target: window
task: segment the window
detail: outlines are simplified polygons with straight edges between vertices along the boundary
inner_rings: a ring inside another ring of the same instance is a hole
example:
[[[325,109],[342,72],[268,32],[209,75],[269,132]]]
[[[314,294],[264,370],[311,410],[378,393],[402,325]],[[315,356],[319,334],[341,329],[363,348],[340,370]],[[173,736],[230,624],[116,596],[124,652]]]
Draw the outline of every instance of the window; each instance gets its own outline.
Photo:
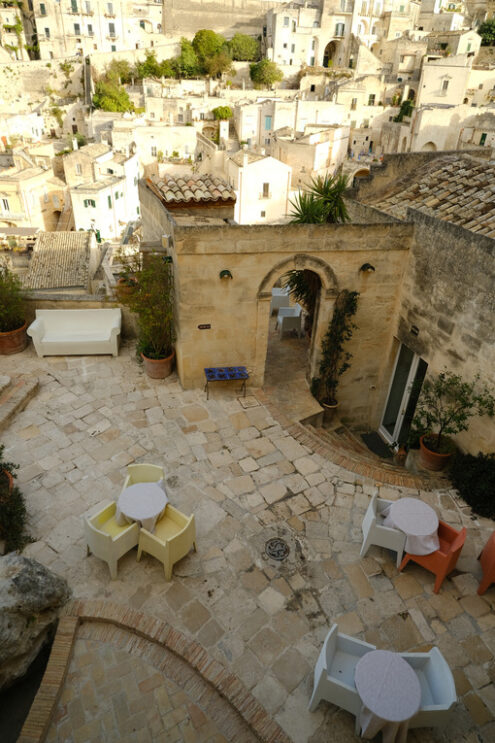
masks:
[[[284,42],[283,47],[285,50],[288,46],[288,44],[286,43],[285,44]]]
[[[335,36],[344,36],[345,26],[345,24],[341,23],[337,23],[335,27]]]
[[[270,146],[270,140],[271,142],[270,138],[265,138],[264,143],[264,144],[268,146],[269,144]]]
[[[116,51],[116,45],[111,45],[111,51],[114,52]]]
[[[375,94],[370,94],[369,97],[368,102],[368,106],[374,106],[375,104]]]
[[[117,190],[115,193],[115,200],[118,200],[119,198],[119,193]]]
[[[289,21],[290,21],[289,17],[284,17],[283,23],[284,27],[289,27]]]
[[[269,198],[269,183],[263,183],[263,198]]]
[[[145,22],[144,20],[140,20],[139,23],[140,28],[144,30],[145,28]]]
[[[296,21],[294,20],[292,20],[292,32],[295,32],[296,30]]]
[[[87,0],[84,2],[85,12],[86,14],[90,14],[91,12],[91,3]]]
[[[151,155],[154,157],[158,156],[157,155],[157,148],[154,144],[152,147],[151,145]]]
[[[444,80],[442,83],[442,92],[446,93],[448,89],[449,85],[449,80]]]
[[[483,90],[483,85],[482,83],[478,85],[478,89],[480,90]]]
[[[76,36],[79,36],[81,32],[80,28],[80,24],[78,23],[74,23],[74,32]]]
[[[310,66],[314,66],[315,64],[315,58],[313,55],[310,59]]]
[[[114,170],[110,168],[107,168],[107,172],[108,174],[112,174],[112,175],[114,174]]]
[[[108,208],[112,208],[112,202],[111,195],[108,195],[107,198],[108,204]]]
[[[405,57],[406,56],[402,55],[400,57],[400,63],[404,63]]]
[[[291,44],[291,53],[294,53],[295,51],[295,44]]]
[[[92,24],[88,24],[87,28],[88,30],[88,35],[90,36],[94,36],[94,32],[93,29]]]
[[[467,51],[468,53],[471,49],[471,43],[468,43],[467,47]]]
[[[310,92],[315,92],[316,87],[315,84],[311,84],[310,88]]]
[[[399,7],[399,11],[401,14],[404,13],[405,10],[405,6],[404,5],[400,5]]]
[[[81,175],[82,173],[82,167],[80,163],[76,163],[75,166],[75,170],[77,175]]]
[[[95,208],[96,207],[96,203],[94,200],[90,199],[86,199],[83,201],[84,207],[88,208],[89,207]]]
[[[265,131],[268,131],[272,129],[272,116],[270,115],[266,115],[265,118],[265,126],[264,124]]]
[[[316,47],[316,41],[313,39],[311,47],[312,51],[314,51]]]
[[[45,28],[44,30],[46,39],[50,39],[50,30],[49,28]]]
[[[109,23],[109,33],[110,37],[115,37],[115,24],[113,23]]]
[[[205,116],[204,112],[201,112],[199,116],[200,120],[205,120]]]
[[[40,15],[42,16],[46,16],[46,7],[44,3],[40,3]]]
[[[179,123],[183,123],[183,121],[184,117],[182,113],[179,113],[178,116],[178,121]]]
[[[107,3],[107,12],[109,15],[113,15],[114,13],[113,7],[113,3]]]
[[[136,208],[136,212],[139,216],[140,212],[140,208],[138,205]]]
[[[479,145],[482,146],[484,146],[487,138],[487,133],[482,133],[480,139]]]
[[[357,98],[353,98],[351,102],[351,110],[356,110],[357,106]]]
[[[343,11],[347,10],[346,9],[346,0],[340,0],[340,9]]]
[[[363,122],[363,127],[365,128],[369,128],[369,123],[370,123],[368,119],[365,119]]]
[[[4,198],[2,200],[2,206],[4,211],[10,211],[10,209],[8,199]]]
[[[319,23],[318,21],[314,21],[313,23],[313,27],[316,28],[318,28],[320,24]]]
[[[77,0],[71,0],[71,9],[73,13],[78,13],[78,7]]]
[[[266,215],[266,211],[261,211],[260,214],[260,215],[263,219]]]
[[[367,15],[368,11],[367,3],[365,2],[364,1],[361,5],[361,15]]]

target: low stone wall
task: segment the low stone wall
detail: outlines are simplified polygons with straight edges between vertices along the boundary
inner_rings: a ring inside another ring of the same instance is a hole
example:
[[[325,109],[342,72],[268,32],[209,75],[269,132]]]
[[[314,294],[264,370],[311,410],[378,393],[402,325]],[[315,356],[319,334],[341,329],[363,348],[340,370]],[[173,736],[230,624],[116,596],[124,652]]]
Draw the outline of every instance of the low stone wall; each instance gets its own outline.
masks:
[[[111,300],[105,300],[99,299],[91,295],[82,295],[78,296],[69,294],[52,294],[37,292],[30,292],[26,300],[27,310],[26,317],[28,324],[35,319],[35,313],[36,309],[109,309],[119,308],[119,304]],[[124,339],[132,339],[136,337],[136,323],[134,317],[127,307],[120,306],[122,313],[122,320],[121,337]]]
[[[78,56],[48,60],[34,60],[27,62],[16,62],[0,64],[0,97],[4,103],[12,102],[19,98],[21,94],[30,95],[34,101],[38,95],[40,102],[47,95],[49,90],[53,90],[62,97],[73,96],[81,96],[84,92],[82,76],[83,59]],[[60,66],[65,65],[66,73]]]

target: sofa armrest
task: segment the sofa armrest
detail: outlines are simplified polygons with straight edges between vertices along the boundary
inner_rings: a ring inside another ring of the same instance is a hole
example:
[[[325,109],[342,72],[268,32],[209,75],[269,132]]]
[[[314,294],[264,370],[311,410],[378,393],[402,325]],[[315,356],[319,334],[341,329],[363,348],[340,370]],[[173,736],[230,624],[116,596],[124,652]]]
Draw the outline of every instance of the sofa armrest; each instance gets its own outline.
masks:
[[[41,340],[44,334],[45,330],[43,322],[39,317],[30,324],[27,330],[27,334],[34,339]]]

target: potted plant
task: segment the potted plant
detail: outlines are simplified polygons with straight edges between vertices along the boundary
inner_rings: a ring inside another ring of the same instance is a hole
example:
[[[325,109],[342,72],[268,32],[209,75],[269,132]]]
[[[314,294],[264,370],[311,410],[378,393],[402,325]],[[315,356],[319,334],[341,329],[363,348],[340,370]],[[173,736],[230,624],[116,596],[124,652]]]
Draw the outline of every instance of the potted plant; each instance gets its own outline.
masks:
[[[289,288],[289,292],[296,302],[301,303],[306,312],[305,330],[309,337],[311,337],[317,304],[321,287],[321,281],[317,273],[306,269],[299,270],[295,269],[286,273],[283,278],[285,285]]]
[[[21,550],[31,539],[25,532],[27,515],[23,497],[19,489],[14,483],[15,471],[19,466],[3,459],[4,446],[0,444],[0,555],[17,549]]]
[[[424,467],[437,472],[447,466],[456,447],[449,437],[468,429],[470,418],[476,415],[487,415],[491,417],[495,414],[495,398],[487,387],[480,385],[479,374],[470,382],[463,381],[460,375],[445,370],[434,377],[426,379],[423,383],[412,425],[414,430],[424,432],[419,436],[420,450],[420,462]]]
[[[162,379],[171,375],[175,353],[173,344],[175,339],[174,296],[173,266],[169,257],[161,254],[153,254],[148,256],[137,255],[129,258],[126,264],[132,272],[135,280],[135,286],[131,293],[119,297],[120,301],[136,314],[138,327],[138,339],[137,350],[143,362],[145,371],[151,378]]]
[[[28,339],[26,330],[28,325],[25,319],[25,305],[20,278],[14,274],[4,260],[0,265],[0,354],[11,354],[20,352],[26,347]]]
[[[318,376],[312,380],[311,391],[326,411],[336,410],[338,404],[336,393],[340,377],[350,366],[349,362],[352,357],[351,353],[344,351],[344,345],[352,336],[353,331],[356,327],[352,320],[357,310],[358,292],[342,290],[336,298],[333,314],[326,334],[322,342],[322,352]]]

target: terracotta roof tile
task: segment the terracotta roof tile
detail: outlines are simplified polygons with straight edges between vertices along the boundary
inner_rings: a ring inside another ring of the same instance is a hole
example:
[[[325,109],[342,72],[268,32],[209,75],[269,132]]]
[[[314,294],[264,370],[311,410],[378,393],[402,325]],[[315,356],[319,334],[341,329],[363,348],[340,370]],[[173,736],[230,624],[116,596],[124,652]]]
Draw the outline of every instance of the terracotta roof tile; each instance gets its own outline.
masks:
[[[185,176],[165,176],[162,178],[155,176],[151,176],[151,182],[159,192],[163,199],[168,203],[181,203],[224,200],[223,201],[235,200],[236,196],[234,190],[230,187],[228,183],[219,178],[205,174],[207,175]]]
[[[87,288],[89,283],[90,241],[91,236],[90,232],[74,231],[68,232],[42,232],[37,238],[27,273],[24,279],[24,286],[30,289]]]

